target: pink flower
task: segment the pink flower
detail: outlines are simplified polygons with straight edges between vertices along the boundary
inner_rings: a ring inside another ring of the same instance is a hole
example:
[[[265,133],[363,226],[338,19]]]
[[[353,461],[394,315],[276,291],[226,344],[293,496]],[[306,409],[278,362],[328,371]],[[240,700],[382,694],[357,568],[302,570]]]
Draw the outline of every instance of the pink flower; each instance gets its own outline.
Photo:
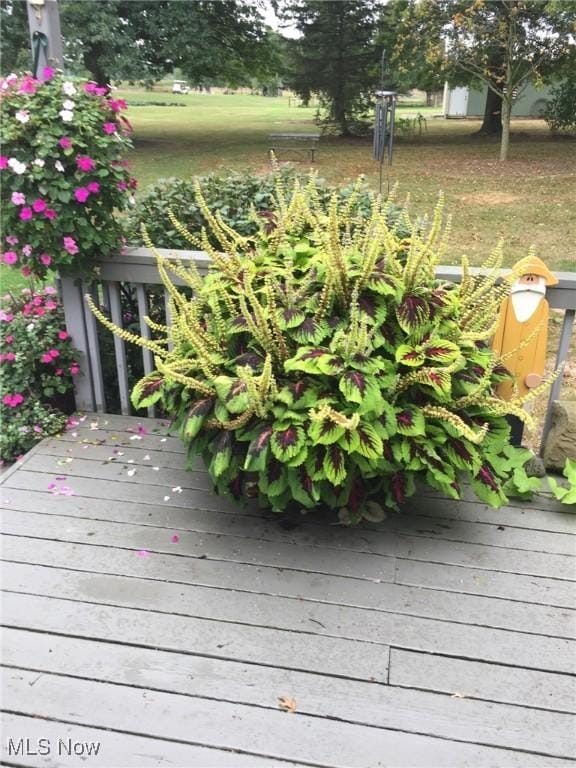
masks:
[[[116,123],[110,122],[105,122],[102,127],[105,133],[109,135],[116,133],[117,129],[117,127]]]
[[[47,208],[44,212],[44,216],[50,220],[56,219],[57,215],[57,214],[55,210]]]
[[[42,76],[44,81],[47,81],[53,78],[55,73],[55,70],[49,67],[44,67],[42,71]]]
[[[10,407],[14,408],[21,404],[24,400],[23,394],[18,393],[13,394],[7,394],[2,398],[2,402],[6,405]]]
[[[9,352],[4,355],[2,355],[3,360],[5,360],[11,362],[15,360],[16,356],[13,352]]]
[[[56,295],[57,293],[57,289],[52,286],[48,286],[44,288],[44,294],[47,295]]]
[[[17,237],[13,235],[10,235],[6,237],[6,242],[11,245],[17,245],[19,241]]]
[[[108,89],[104,87],[96,87],[94,90],[95,95],[100,96],[104,96],[108,93]]]
[[[44,305],[46,309],[51,310],[56,309],[58,305],[57,304],[56,302],[49,300],[47,300]]]
[[[33,95],[36,91],[36,84],[34,79],[29,76],[25,76],[22,81],[19,89],[19,93],[29,94]]]
[[[42,427],[39,425],[37,424],[33,426],[33,431],[38,434],[41,434],[42,432]]]
[[[52,260],[51,256],[45,253],[44,253],[40,255],[40,259],[41,263],[45,266],[49,266],[51,264]]]
[[[58,338],[61,340],[65,340],[69,338],[69,335],[67,331],[63,330],[58,332]]]
[[[124,181],[122,181],[117,183],[117,187],[120,191],[124,191],[128,189],[128,184]]]
[[[57,376],[62,376],[63,374],[63,369],[59,368],[60,369],[56,369],[55,374]]]
[[[88,82],[84,84],[84,90],[87,94],[91,94],[94,93],[97,87],[97,84],[93,82]]]
[[[9,322],[13,320],[14,316],[13,314],[0,309],[0,321]]]
[[[33,303],[33,305],[37,307],[42,305],[43,301],[43,297],[39,295],[35,296],[32,303]]]
[[[3,261],[4,263],[9,265],[13,265],[17,263],[18,259],[17,253],[13,251],[6,251],[3,256]]]
[[[52,356],[48,353],[43,353],[40,358],[40,362],[48,364],[52,363]]]
[[[10,159],[6,156],[0,156],[0,170],[5,170],[8,166],[8,159]]]
[[[70,368],[70,372],[73,376],[78,374],[80,371],[80,367],[77,365],[79,364],[73,364]]]
[[[123,109],[127,109],[127,105],[125,99],[119,99],[117,100],[109,100],[109,105],[112,111],[116,113]]]
[[[48,353],[53,359],[59,357],[60,354],[58,350],[54,348],[51,348]]]
[[[64,149],[68,149],[72,147],[72,142],[70,138],[68,137],[62,137],[58,142],[60,146]]]
[[[14,205],[18,206],[23,205],[26,203],[26,199],[24,194],[20,192],[14,191],[11,196],[11,201]]]
[[[81,203],[85,203],[88,199],[90,194],[89,190],[85,187],[80,187],[75,189],[74,194],[77,201]]]
[[[92,181],[88,184],[86,188],[92,194],[98,194],[100,191],[100,184],[97,182]]]
[[[21,270],[21,274],[25,277],[29,277],[31,274],[31,268],[28,266],[23,266]]]
[[[78,169],[84,172],[88,172],[94,170],[95,166],[94,160],[88,156],[81,156],[81,155],[76,158],[76,162]]]
[[[68,236],[63,238],[63,244],[64,248],[69,254],[74,255],[78,253],[79,249],[75,240],[72,237]]]
[[[32,208],[28,207],[23,207],[20,212],[19,217],[20,219],[24,221],[32,219],[33,215],[33,213]]]
[[[37,199],[33,202],[32,207],[35,213],[40,213],[46,210],[47,208],[45,201],[41,199]]]
[[[9,345],[13,343],[14,341],[14,336],[12,335],[7,335],[5,338],[5,343]]]
[[[28,244],[27,244],[23,246],[22,250],[22,254],[27,257],[29,257],[32,253],[32,246]]]

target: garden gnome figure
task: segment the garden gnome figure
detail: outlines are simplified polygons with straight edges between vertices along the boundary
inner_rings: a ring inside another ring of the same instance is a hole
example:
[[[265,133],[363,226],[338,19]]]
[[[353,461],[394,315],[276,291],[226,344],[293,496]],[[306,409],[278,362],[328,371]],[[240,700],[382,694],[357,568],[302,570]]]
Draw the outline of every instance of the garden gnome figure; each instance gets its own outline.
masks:
[[[492,346],[498,356],[506,355],[505,366],[514,377],[518,394],[522,396],[541,384],[545,366],[549,307],[545,298],[546,287],[558,283],[557,279],[540,259],[530,254],[518,262],[514,267],[512,273],[507,279],[513,281],[510,294],[503,303],[500,311],[499,322]],[[497,389],[497,394],[503,399],[508,400],[512,398],[514,388],[512,382],[504,382]],[[512,444],[519,444],[522,436],[522,424],[515,416],[512,420]],[[526,341],[533,333],[533,337],[527,344]]]

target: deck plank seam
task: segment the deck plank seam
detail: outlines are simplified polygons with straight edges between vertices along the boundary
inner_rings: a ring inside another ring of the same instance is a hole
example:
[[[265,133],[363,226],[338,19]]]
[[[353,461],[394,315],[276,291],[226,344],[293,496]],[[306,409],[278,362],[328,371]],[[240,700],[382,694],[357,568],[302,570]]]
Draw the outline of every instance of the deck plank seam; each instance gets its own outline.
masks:
[[[395,727],[389,725],[383,726],[356,720],[345,719],[334,715],[318,714],[298,709],[292,714],[297,718],[310,718],[358,726],[363,728],[422,736],[433,739],[457,743],[472,744],[496,749],[554,758],[563,758],[574,759],[575,756],[558,752],[554,753],[538,750],[507,746],[481,740],[450,737],[419,730]],[[0,668],[13,669],[23,671],[39,672],[44,675],[66,679],[68,678],[101,684],[165,694],[172,696],[239,705],[245,707],[277,712],[276,707],[233,699],[219,698],[179,691],[175,691],[151,686],[132,684],[49,671],[32,669],[15,665],[0,664]],[[10,710],[10,714],[21,714],[23,713]],[[81,724],[90,728],[85,722]]]

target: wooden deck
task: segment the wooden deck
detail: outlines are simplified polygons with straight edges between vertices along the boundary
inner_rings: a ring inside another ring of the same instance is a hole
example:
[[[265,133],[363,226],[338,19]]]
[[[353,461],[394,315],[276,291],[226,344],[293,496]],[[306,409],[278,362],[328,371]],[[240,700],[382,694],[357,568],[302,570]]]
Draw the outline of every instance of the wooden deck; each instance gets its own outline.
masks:
[[[575,548],[576,516],[547,498],[526,509],[517,504],[496,512],[473,500],[451,503],[432,494],[419,497],[402,515],[392,515],[383,525],[349,529],[308,521],[293,530],[213,495],[205,471],[183,472],[183,449],[161,421],[133,419],[91,416],[60,438],[44,441],[2,478],[3,696],[2,766],[228,766],[236,768],[302,765],[346,768],[388,766],[550,767],[572,765],[575,757]]]

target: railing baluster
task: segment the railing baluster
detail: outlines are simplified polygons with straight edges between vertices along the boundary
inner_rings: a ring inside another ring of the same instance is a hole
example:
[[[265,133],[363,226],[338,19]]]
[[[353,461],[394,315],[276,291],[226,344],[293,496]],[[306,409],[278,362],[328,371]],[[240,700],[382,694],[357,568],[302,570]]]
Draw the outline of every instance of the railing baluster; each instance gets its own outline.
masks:
[[[575,320],[576,310],[572,309],[567,309],[564,314],[564,318],[560,336],[558,351],[556,361],[556,369],[568,358],[571,336]],[[546,438],[551,428],[552,412],[553,401],[557,400],[560,394],[562,383],[562,374],[553,383],[550,392],[540,446],[540,455],[543,455]]]
[[[99,345],[97,330],[97,321],[87,305],[84,302],[84,316],[88,341],[90,364],[94,394],[95,409],[99,412],[105,412],[106,408],[102,367],[102,362]],[[98,288],[96,285],[92,285],[88,290],[83,290],[83,294],[89,292],[96,304],[99,304]]]
[[[91,366],[89,342],[84,314],[85,304],[81,281],[72,277],[62,277],[59,281],[60,294],[65,316],[66,327],[71,336],[73,346],[80,352],[79,361],[82,373],[74,378],[74,392],[76,408],[82,411],[96,411],[96,405],[93,387],[93,376]]]
[[[121,409],[122,414],[127,415],[131,413],[127,363],[126,356],[125,341],[115,334],[113,338],[118,378],[118,385]],[[113,282],[106,282],[105,287],[109,297],[111,318],[114,323],[120,327],[123,327],[123,322],[120,292],[120,287],[119,283]]]
[[[168,290],[164,287],[164,300],[166,320],[165,321],[166,326],[170,326],[172,321],[172,317],[170,309],[170,296]],[[173,344],[169,341],[168,348],[170,351],[173,347]]]
[[[144,320],[144,317],[149,315],[149,303],[144,284],[137,284],[136,291],[139,315],[140,331],[142,338],[151,339],[151,333],[150,329]],[[152,372],[154,368],[153,357],[151,350],[142,347],[142,355],[144,371],[146,375]],[[155,405],[147,407],[147,412],[149,417],[154,417],[156,412]]]

